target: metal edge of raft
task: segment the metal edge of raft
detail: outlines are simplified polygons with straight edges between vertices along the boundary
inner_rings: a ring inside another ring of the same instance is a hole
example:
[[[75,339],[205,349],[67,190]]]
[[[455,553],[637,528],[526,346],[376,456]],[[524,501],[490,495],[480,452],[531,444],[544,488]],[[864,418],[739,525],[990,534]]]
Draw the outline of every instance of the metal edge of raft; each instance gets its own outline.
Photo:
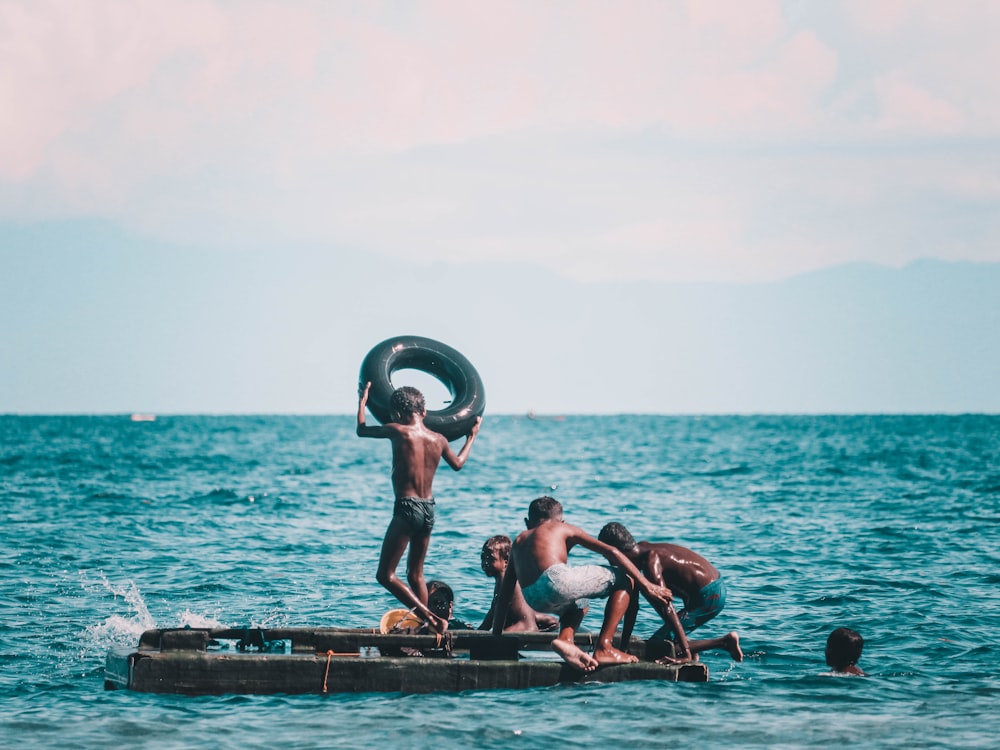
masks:
[[[496,636],[484,631],[453,631],[442,636],[380,633],[365,629],[325,628],[252,629],[248,628],[200,629],[183,628],[145,631],[137,648],[116,647],[107,654],[104,688],[154,693],[202,694],[334,693],[387,692],[420,693],[491,689],[515,689],[581,682],[619,682],[641,680],[707,682],[708,670],[701,662],[665,666],[653,660],[670,653],[670,643],[631,640],[630,650],[641,658],[638,663],[604,666],[586,674],[557,659],[520,658],[520,652],[549,651],[553,633],[521,633]],[[596,636],[578,633],[576,641],[583,649],[592,646]],[[424,656],[401,656],[403,648],[417,651]],[[235,641],[234,651],[221,641]],[[364,658],[371,650],[380,655]],[[290,653],[283,649],[290,643]]]

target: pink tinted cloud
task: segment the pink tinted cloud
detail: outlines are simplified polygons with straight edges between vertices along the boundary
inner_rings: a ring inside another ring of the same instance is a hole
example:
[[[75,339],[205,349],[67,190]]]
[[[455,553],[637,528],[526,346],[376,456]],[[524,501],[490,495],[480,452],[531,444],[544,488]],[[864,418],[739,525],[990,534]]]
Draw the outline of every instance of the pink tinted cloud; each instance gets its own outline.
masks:
[[[177,151],[224,133],[259,127],[247,121],[272,119],[272,130],[319,152],[347,149],[404,149],[420,143],[449,143],[528,128],[559,129],[578,127],[642,128],[654,123],[682,131],[739,129],[775,118],[776,128],[810,119],[789,112],[809,105],[825,77],[803,78],[802,72],[823,67],[830,54],[814,45],[812,61],[799,41],[786,39],[779,6],[771,0],[752,0],[732,7],[725,3],[596,2],[475,4],[446,1],[397,6],[262,2],[220,3],[209,0],[139,0],[126,4],[87,0],[70,3],[7,0],[0,8],[6,40],[0,51],[0,106],[16,114],[0,124],[0,176],[22,180],[38,170],[60,140],[89,129],[126,141],[174,139]],[[783,65],[792,53],[795,65]]]
[[[399,150],[426,143],[453,143],[511,131],[658,127],[688,136],[766,134],[778,137],[815,126],[831,115],[822,103],[849,49],[837,50],[812,28],[791,28],[777,0],[662,2],[512,2],[485,4],[441,0],[403,5],[295,3],[261,0],[231,4],[206,0],[138,0],[134,2],[5,0],[0,7],[0,108],[15,115],[0,119],[0,176],[16,180],[28,178],[55,152],[52,145],[88,128],[112,141],[173,141],[178,152],[202,141],[206,151],[227,134],[252,133],[264,148],[269,137],[293,140],[302,151]],[[945,81],[925,80],[905,69],[876,71],[885,103],[921,113],[912,119],[886,112],[879,122],[886,128],[905,121],[938,129],[949,120],[946,104],[960,113],[970,100],[991,119],[993,106],[965,91],[960,102],[947,102]],[[904,27],[912,29],[911,48],[929,33],[933,5],[917,0],[847,6],[862,33],[885,35]],[[997,86],[985,72],[996,58],[989,44],[973,48],[982,85]],[[975,25],[974,8],[989,23],[998,13],[972,4],[958,4],[965,24]],[[917,90],[928,94],[921,105]]]
[[[875,123],[877,129],[894,133],[915,134],[937,133],[948,134],[960,132],[965,123],[961,111],[943,98],[937,97],[911,82],[901,72],[893,72],[875,79],[874,87],[878,100],[880,111]]]
[[[864,0],[847,0],[843,6],[846,20],[858,45],[867,52],[869,63],[866,77],[857,84],[856,93],[868,92],[876,98],[879,110],[871,122],[880,131],[912,135],[925,133],[930,135],[949,134],[983,135],[995,133],[1000,126],[1000,78],[994,72],[1000,68],[1000,48],[994,41],[1000,31],[1000,4],[986,0],[954,0],[945,4],[934,0],[888,0],[876,3]]]
[[[139,43],[131,33],[133,17],[143,12],[141,7],[119,4],[58,3],[57,2],[5,2],[0,7],[0,108],[5,114],[0,120],[0,176],[17,179],[29,176],[42,162],[47,146],[68,130],[86,126],[89,113],[105,104],[120,93],[147,80],[157,56],[154,44]]]
[[[60,139],[104,125],[108,113],[125,107],[129,111],[106,137],[126,140],[144,135],[129,130],[129,123],[152,127],[161,117],[172,124],[166,128],[178,135],[181,120],[193,131],[204,117],[233,118],[254,111],[268,94],[309,77],[313,67],[319,30],[311,11],[270,2],[227,7],[203,0],[137,0],[127,3],[80,0],[74,2],[6,0],[0,5],[0,110],[8,114],[0,119],[0,177],[16,180],[28,178],[42,166]]]
[[[959,3],[964,24],[948,21],[948,35],[939,34],[928,17],[888,5],[841,39],[798,19],[794,25],[775,0],[733,2],[426,2],[405,4],[187,0],[133,2],[0,0],[0,111],[16,115],[0,117],[0,182],[34,182],[80,210],[153,214],[166,204],[160,186],[170,182],[174,191],[170,212],[181,213],[186,199],[200,212],[265,213],[273,190],[299,206],[321,189],[356,190],[337,182],[338,159],[358,168],[373,153],[402,151],[426,144],[456,144],[512,133],[520,140],[538,133],[619,133],[652,128],[689,139],[770,140],[832,133],[841,138],[867,137],[876,123],[883,134],[960,133],[972,123],[999,123],[993,47],[984,43],[962,44],[964,28],[997,28],[995,12]],[[878,63],[862,73],[855,97],[878,106],[866,119],[841,116],[830,94],[856,46]],[[622,246],[632,245],[638,265],[653,240],[675,236],[655,218],[637,216],[623,222]],[[421,185],[436,216],[446,217],[466,196],[449,184],[438,193]],[[387,203],[379,185],[356,210],[406,211]],[[201,196],[218,174],[244,192],[217,190],[218,207]],[[391,169],[391,154],[382,160],[384,182],[406,181]],[[712,246],[733,246],[724,237],[710,237]],[[343,223],[316,209],[327,226]],[[691,221],[688,236],[709,226]],[[523,173],[532,174],[536,164],[526,158]]]

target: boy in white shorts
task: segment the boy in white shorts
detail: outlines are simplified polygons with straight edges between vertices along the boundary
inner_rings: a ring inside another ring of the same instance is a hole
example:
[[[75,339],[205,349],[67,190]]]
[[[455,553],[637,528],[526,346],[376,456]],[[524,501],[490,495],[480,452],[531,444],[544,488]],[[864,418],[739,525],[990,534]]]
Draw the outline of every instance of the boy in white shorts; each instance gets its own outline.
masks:
[[[526,522],[527,529],[514,541],[495,610],[493,633],[500,634],[515,584],[519,582],[527,604],[537,610],[559,616],[560,632],[552,644],[554,650],[568,663],[585,672],[593,671],[601,664],[627,663],[637,661],[636,657],[614,647],[611,641],[628,607],[633,590],[637,587],[644,595],[668,604],[672,596],[668,588],[650,583],[629,559],[618,550],[592,537],[582,530],[563,521],[561,504],[551,497],[543,496],[531,502]],[[575,633],[584,616],[590,598],[607,598],[603,625],[592,656],[575,645]],[[569,566],[568,551],[578,544],[604,556],[612,565]]]

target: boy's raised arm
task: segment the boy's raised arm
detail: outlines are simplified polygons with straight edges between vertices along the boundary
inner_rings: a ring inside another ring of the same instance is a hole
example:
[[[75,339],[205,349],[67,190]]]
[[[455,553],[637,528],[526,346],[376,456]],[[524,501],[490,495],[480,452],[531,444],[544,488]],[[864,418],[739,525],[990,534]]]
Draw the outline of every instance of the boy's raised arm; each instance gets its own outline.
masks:
[[[387,437],[389,432],[380,426],[372,427],[366,425],[366,408],[371,382],[369,381],[361,388],[359,388],[359,404],[358,409],[356,434],[360,437]]]
[[[463,467],[467,459],[480,428],[482,417],[477,417],[469,433],[466,437],[466,441],[457,456],[447,443],[442,452],[442,456],[451,468],[457,471]]]

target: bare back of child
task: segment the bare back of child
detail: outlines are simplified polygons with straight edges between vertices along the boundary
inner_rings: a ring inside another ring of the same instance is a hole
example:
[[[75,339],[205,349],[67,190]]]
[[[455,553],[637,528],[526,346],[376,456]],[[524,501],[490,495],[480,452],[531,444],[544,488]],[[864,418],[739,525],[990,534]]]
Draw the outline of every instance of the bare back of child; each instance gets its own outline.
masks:
[[[424,425],[426,410],[424,398],[418,389],[405,386],[395,390],[390,398],[391,420],[384,425],[370,426],[366,424],[365,413],[371,382],[360,391],[357,421],[357,436],[389,439],[392,447],[392,470],[391,477],[395,500],[394,511],[382,544],[376,579],[402,603],[419,613],[437,632],[445,632],[448,622],[428,608],[428,594],[424,576],[424,565],[434,522],[433,478],[442,458],[456,472],[464,466],[481,423],[478,417],[458,454],[452,450],[447,438]],[[408,546],[409,550],[407,562],[407,584],[397,578],[396,569]]]

